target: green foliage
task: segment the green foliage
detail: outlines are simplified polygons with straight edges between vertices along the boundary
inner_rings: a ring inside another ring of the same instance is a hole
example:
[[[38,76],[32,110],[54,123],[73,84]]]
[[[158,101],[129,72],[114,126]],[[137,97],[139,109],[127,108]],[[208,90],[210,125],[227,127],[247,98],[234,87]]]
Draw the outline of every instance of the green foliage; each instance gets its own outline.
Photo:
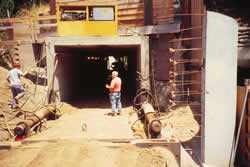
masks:
[[[4,67],[8,67],[7,63],[5,61],[2,56],[1,54],[0,56],[0,66]]]
[[[40,5],[42,3],[49,3],[49,0],[0,0],[0,18],[5,18],[9,15],[7,15],[7,10],[9,10],[10,17],[12,17],[16,16],[16,14],[20,9],[25,8],[30,8],[34,5]]]
[[[12,15],[14,10],[15,6],[14,0],[1,0],[0,3],[0,18],[4,18],[7,17],[7,10],[9,10],[10,17]]]

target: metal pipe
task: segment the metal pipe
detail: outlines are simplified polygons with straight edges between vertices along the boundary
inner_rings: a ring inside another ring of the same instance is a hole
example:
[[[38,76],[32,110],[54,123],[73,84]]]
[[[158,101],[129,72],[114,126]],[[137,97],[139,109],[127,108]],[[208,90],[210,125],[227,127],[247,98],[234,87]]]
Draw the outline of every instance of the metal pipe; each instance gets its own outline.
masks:
[[[156,113],[152,105],[148,103],[144,103],[143,105],[142,103],[142,108],[144,112],[145,115],[144,126],[146,134],[148,137],[149,138],[158,138],[156,137],[160,134],[162,127],[162,125],[160,121],[156,116],[155,113]]]
[[[34,115],[29,117],[25,120],[18,123],[14,129],[15,136],[16,135],[27,135],[28,131],[28,129],[32,128],[32,127],[47,116],[52,112],[56,110],[56,107],[51,105],[49,105],[45,107],[35,112],[34,111]]]

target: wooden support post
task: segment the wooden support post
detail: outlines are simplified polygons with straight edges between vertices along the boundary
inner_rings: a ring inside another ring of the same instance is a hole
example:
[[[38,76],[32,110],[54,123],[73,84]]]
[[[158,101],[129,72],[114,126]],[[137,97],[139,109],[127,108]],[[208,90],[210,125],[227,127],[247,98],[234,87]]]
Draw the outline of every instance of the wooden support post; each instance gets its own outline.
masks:
[[[15,136],[16,135],[27,135],[28,131],[29,127],[30,128],[46,117],[52,112],[56,110],[56,107],[51,105],[48,105],[41,109],[33,113],[35,114],[29,117],[25,120],[18,123],[14,129]]]
[[[36,33],[34,27],[34,21],[33,23],[34,20],[30,18],[29,21],[30,29],[31,31],[31,35],[32,43],[35,43],[37,39],[36,38]]]
[[[154,110],[152,105],[148,103],[144,103],[143,105],[142,103],[142,108],[144,112],[145,115],[144,126],[145,131],[148,138],[157,138],[159,134],[160,135],[162,127],[162,125],[160,121],[156,116],[156,112]]]

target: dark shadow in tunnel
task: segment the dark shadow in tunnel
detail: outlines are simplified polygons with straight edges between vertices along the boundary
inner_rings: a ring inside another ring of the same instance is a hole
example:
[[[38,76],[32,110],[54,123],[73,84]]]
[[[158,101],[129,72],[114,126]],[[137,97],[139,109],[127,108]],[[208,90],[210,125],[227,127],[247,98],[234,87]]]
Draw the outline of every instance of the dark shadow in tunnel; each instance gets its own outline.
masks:
[[[134,47],[118,48],[104,46],[86,47],[83,48],[73,47],[56,46],[55,48],[58,58],[58,65],[59,67],[56,75],[59,81],[59,87],[61,96],[61,100],[67,102],[76,107],[81,108],[112,108],[109,99],[109,91],[105,88],[105,84],[109,84],[111,79],[111,74],[113,70],[117,70],[123,82],[122,87],[122,96],[121,98],[123,107],[127,107],[133,105],[133,97],[135,96],[136,88],[136,82],[135,73],[137,68],[136,66],[136,62],[138,54],[138,47]],[[121,59],[121,62],[115,64],[126,63],[122,61],[125,56],[127,57],[127,69],[113,68],[115,69],[108,69],[108,56],[113,56],[119,62]]]

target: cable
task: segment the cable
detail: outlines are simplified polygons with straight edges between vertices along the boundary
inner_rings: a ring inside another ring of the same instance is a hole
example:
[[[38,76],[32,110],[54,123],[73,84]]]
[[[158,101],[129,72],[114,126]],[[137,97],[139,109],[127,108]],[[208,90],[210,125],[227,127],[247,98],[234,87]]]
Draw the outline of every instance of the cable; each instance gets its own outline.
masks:
[[[16,137],[15,136],[11,130],[10,130],[9,126],[5,113],[2,111],[0,109],[0,113],[1,111],[2,113],[4,117],[4,118],[7,128],[8,131],[12,137]]]
[[[151,66],[152,80],[154,92],[154,96],[158,111],[159,113],[160,111],[159,103],[156,93],[155,81],[154,70],[154,65],[152,55],[151,56]]]
[[[137,94],[134,98],[134,102],[133,100],[134,104],[134,105],[138,106],[144,103],[145,103],[145,101],[144,101],[140,103],[135,102],[137,101],[137,97],[138,98],[141,96],[146,94],[147,95],[147,99],[146,102],[150,102],[149,101],[149,98],[150,96],[153,101],[153,105],[154,104],[154,100],[155,101],[153,97],[153,96],[150,91],[144,88],[142,89],[138,89]]]

